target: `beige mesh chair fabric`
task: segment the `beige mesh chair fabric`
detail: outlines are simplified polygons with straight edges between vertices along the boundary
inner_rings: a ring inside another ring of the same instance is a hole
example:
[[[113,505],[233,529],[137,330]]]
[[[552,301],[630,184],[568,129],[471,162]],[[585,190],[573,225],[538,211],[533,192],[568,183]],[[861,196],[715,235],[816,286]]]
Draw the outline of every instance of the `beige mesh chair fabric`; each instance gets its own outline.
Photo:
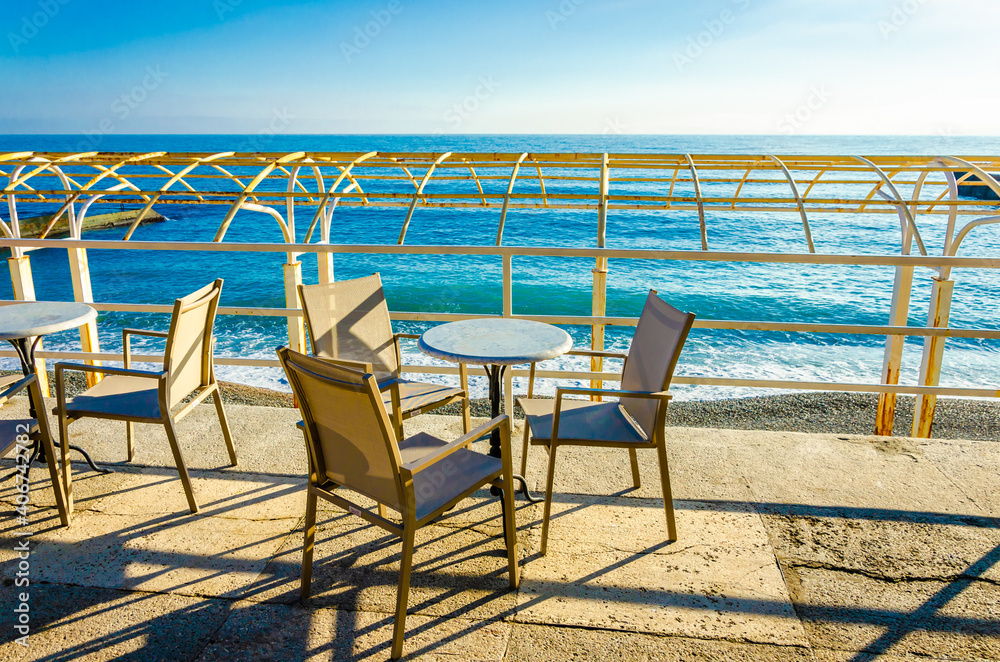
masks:
[[[471,426],[466,367],[460,366],[461,385],[458,389],[401,378],[399,338],[418,338],[416,334],[393,333],[390,317],[379,274],[361,278],[314,285],[300,285],[299,290],[314,356],[335,359],[343,363],[353,362],[358,369],[367,369],[375,374],[384,402],[390,411],[398,436],[402,436],[402,421],[417,415],[457,401],[462,402],[464,432],[468,432]]]
[[[694,314],[681,312],[661,299],[651,290],[646,299],[628,354],[574,350],[571,354],[625,358],[620,390],[581,388],[558,388],[555,399],[532,399],[535,366],[531,367],[528,398],[517,398],[526,418],[522,455],[521,475],[525,474],[529,444],[546,446],[549,454],[546,492],[540,550],[545,555],[550,515],[556,453],[560,445],[598,446],[628,448],[634,487],[641,486],[636,449],[653,448],[657,449],[669,541],[677,539],[666,452],[664,428],[667,405],[671,397],[667,391],[682,348],[695,318]],[[616,402],[598,402],[564,399],[565,395],[597,395],[618,397]]]
[[[198,512],[198,507],[177,438],[175,424],[206,398],[212,396],[232,466],[238,463],[214,371],[212,332],[223,281],[218,280],[175,302],[169,332],[123,329],[124,368],[59,363],[55,365],[60,437],[65,464],[69,424],[78,419],[89,417],[126,421],[128,461],[134,458],[133,439],[135,422],[163,423],[191,512]],[[131,370],[130,337],[134,335],[165,338],[164,369],[160,371]],[[64,371],[80,371],[104,374],[100,382],[67,402],[63,376]],[[72,512],[71,475],[66,464],[65,480],[68,506]],[[172,409],[193,394],[193,398],[176,411]]]
[[[67,527],[70,522],[70,515],[65,498],[64,484],[60,476],[61,472],[57,458],[41,392],[36,374],[26,377],[12,375],[0,379],[0,410],[9,404],[12,397],[26,390],[30,405],[36,413],[37,418],[0,418],[0,457],[5,457],[18,447],[18,439],[25,441],[30,439],[40,443],[45,455],[58,513],[62,524]],[[16,485],[27,484],[29,453],[25,450],[19,453],[15,466],[15,475],[20,475],[24,478],[15,481]]]
[[[415,532],[486,484],[502,490],[501,508],[506,536],[510,587],[517,588],[519,576],[514,510],[509,418],[505,414],[450,443],[423,432],[400,441],[387,413],[374,375],[353,365],[307,356],[282,347],[277,351],[300,410],[309,463],[309,473],[301,585],[302,600],[310,596],[317,502],[320,497],[403,539],[392,653],[393,659],[401,657]],[[468,445],[495,429],[501,432],[501,459],[470,450]],[[345,489],[373,498],[380,506],[377,514],[341,495]],[[399,513],[399,521],[385,517],[385,506]]]

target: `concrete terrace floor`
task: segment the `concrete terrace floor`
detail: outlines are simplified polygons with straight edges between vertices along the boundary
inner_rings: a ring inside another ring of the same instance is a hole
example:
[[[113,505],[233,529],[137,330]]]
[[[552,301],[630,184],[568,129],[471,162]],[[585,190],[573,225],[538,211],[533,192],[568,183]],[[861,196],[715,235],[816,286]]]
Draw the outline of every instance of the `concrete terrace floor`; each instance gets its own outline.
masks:
[[[668,545],[654,451],[640,452],[643,487],[632,490],[626,452],[574,449],[559,452],[548,555],[538,555],[542,507],[519,499],[517,509],[522,575],[520,590],[509,591],[498,505],[484,490],[417,535],[405,648],[407,660],[862,660],[1000,660],[1000,452],[992,442],[925,440],[670,427],[667,432],[680,540]],[[11,640],[16,595],[14,547],[24,529],[15,516],[13,479],[0,483],[2,659],[383,660],[389,657],[400,547],[395,538],[321,502],[311,601],[298,603],[306,459],[294,409],[228,406],[241,465],[229,469],[213,407],[202,405],[178,427],[202,513],[190,515],[161,427],[137,426],[137,459],[125,465],[124,424],[88,420],[72,425],[73,440],[116,469],[114,474],[93,474],[83,462],[73,462],[76,511],[71,528],[59,527],[45,468],[35,467],[30,518],[30,639],[26,649]],[[454,438],[461,432],[458,418],[423,415],[408,427]],[[545,453],[534,447],[528,461],[529,484],[543,482]],[[515,460],[519,462],[520,426],[515,431]]]

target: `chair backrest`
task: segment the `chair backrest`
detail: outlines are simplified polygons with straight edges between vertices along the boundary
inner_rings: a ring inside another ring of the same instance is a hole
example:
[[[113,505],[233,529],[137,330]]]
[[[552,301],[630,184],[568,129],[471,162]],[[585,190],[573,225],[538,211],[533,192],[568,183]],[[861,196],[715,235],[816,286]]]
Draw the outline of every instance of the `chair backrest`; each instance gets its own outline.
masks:
[[[622,374],[621,386],[622,390],[651,391],[662,391],[667,390],[683,346],[695,318],[694,314],[680,311],[658,297],[655,291],[650,290],[636,327]],[[653,438],[657,400],[622,397],[619,402],[641,427],[648,437]]]
[[[164,366],[168,373],[167,382],[167,392],[168,406],[173,407],[196,389],[210,384],[212,376],[212,333],[223,280],[218,280],[182,298],[175,301],[165,352]]]
[[[304,420],[306,443],[311,465],[320,485],[328,479],[398,510],[402,503],[399,469],[401,462],[393,428],[384,407],[375,378],[372,374],[331,363],[281,347],[277,351]]]
[[[353,360],[371,363],[378,380],[400,376],[400,368],[396,354],[390,317],[379,273],[362,278],[314,285],[300,285],[299,290],[313,351],[316,356]]]

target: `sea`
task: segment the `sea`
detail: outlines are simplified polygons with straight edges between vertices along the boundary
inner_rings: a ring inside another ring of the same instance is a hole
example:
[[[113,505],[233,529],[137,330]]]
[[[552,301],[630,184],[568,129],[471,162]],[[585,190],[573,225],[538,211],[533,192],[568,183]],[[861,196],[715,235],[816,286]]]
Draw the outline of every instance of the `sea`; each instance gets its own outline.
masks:
[[[0,135],[0,151],[216,152],[229,150],[279,152],[572,152],[818,155],[942,155],[987,156],[1000,154],[1000,137],[920,136],[545,135],[108,135],[98,137],[81,135]],[[707,319],[887,325],[894,277],[892,267],[612,260],[608,268],[607,313],[612,316],[637,316],[650,287],[678,308]],[[878,383],[886,338],[878,336],[731,331],[696,329],[689,336],[676,375],[726,378]],[[224,277],[223,306],[284,307],[281,254],[90,250],[89,256],[95,302],[167,304],[213,279]],[[501,260],[493,256],[389,255],[345,255],[334,258],[337,280],[380,272],[391,311],[499,314],[502,308]],[[592,288],[592,259],[518,258],[514,261],[513,301],[515,314],[590,315]],[[899,227],[896,218],[839,215],[810,217],[817,252],[839,254],[899,254]],[[607,246],[685,250],[700,248],[698,227],[679,212],[612,212],[608,215]],[[511,211],[503,243],[509,245],[594,246],[596,212]],[[722,219],[708,218],[713,251],[804,252],[800,236],[788,224],[731,214]],[[436,211],[415,216],[407,237],[407,244],[493,244],[499,211]],[[950,322],[953,327],[1000,329],[1000,276],[993,270],[957,269]],[[954,387],[997,388],[1000,372],[1000,340],[948,339],[940,384]],[[217,355],[273,359],[275,347],[287,342],[285,318],[223,316],[216,321]],[[141,226],[133,238],[146,241],[211,241],[226,207],[166,206],[157,209],[169,220]],[[404,211],[343,208],[335,210],[331,243],[395,244]],[[73,300],[66,252],[55,247],[30,252],[37,299]],[[97,325],[103,351],[120,351],[122,327],[167,329],[167,314],[101,313]],[[225,240],[236,242],[281,242],[278,226],[264,215],[238,216]],[[285,391],[290,388],[278,368],[217,366],[220,379]],[[705,400],[774,394],[774,389],[692,385],[672,386],[677,400]],[[959,255],[1000,257],[1000,226],[988,226],[970,234]],[[926,325],[932,270],[916,270],[908,324]],[[923,340],[912,337],[905,342],[901,383],[916,384]],[[944,223],[921,217],[919,224],[930,254],[941,254]],[[47,350],[80,350],[78,333],[66,332],[45,337]],[[605,346],[626,351],[633,331],[627,327],[608,327]],[[414,343],[403,343],[405,363],[445,365],[421,354]],[[122,227],[84,232],[84,239],[121,239]],[[578,347],[590,347],[590,328],[566,326]],[[577,357],[564,357],[549,364],[553,368],[589,368]],[[305,282],[316,281],[315,255],[303,256]],[[420,333],[429,323],[395,322],[396,331]],[[55,211],[18,202],[19,214],[27,216]],[[474,396],[485,395],[485,379],[475,377],[471,384]],[[10,280],[1,278],[0,298],[13,299]],[[156,353],[158,344],[139,342],[136,351]],[[556,381],[541,380],[539,391],[553,393]],[[0,366],[13,368],[13,359],[1,359]],[[518,378],[515,391],[527,386]],[[0,217],[10,217],[4,204]]]

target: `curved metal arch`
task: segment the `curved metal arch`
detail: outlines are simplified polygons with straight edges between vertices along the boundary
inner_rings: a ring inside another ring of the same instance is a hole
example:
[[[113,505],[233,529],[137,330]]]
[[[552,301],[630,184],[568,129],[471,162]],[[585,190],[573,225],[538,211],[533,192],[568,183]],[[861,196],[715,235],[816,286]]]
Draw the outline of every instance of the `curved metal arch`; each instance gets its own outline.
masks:
[[[734,198],[731,204],[731,209],[735,209],[737,200],[743,187],[749,178],[752,172],[766,162],[767,158],[766,156],[760,159],[747,168],[743,176],[740,181],[734,194]]]
[[[334,196],[329,204],[327,213],[323,214],[322,218],[321,233],[318,243],[329,243],[329,236],[332,225],[332,214],[339,202],[341,198],[340,196]],[[314,220],[310,225],[305,236],[304,243],[308,243],[317,224],[314,216]],[[352,192],[355,188],[355,184],[349,184],[341,192],[342,194]]]
[[[871,161],[862,156],[855,156],[851,158],[861,161],[875,171],[883,182],[889,189],[895,201],[896,209],[902,209],[912,233],[922,256],[928,255],[908,204],[904,200],[891,180],[884,171]],[[877,190],[882,187],[876,187]]]
[[[942,165],[947,165],[949,161],[954,165],[960,166],[977,175],[981,181],[1000,197],[1000,184],[991,176],[978,166],[961,158],[949,156],[938,156],[935,160],[941,162]]]
[[[803,226],[808,249],[810,253],[816,253],[807,216],[804,205],[804,200],[800,194],[796,183],[789,170],[783,162],[774,155],[768,155],[768,157],[775,162],[784,174],[794,195]]]
[[[501,211],[498,227],[495,245],[500,247],[505,226],[505,222],[514,185],[521,164],[527,157],[529,153],[522,153],[515,163],[509,180]]]
[[[224,158],[232,155],[235,153],[230,151],[213,154],[205,157],[193,159],[193,162],[173,175],[165,184],[160,187],[157,195],[151,196],[147,203],[140,211],[138,215],[126,232],[123,241],[128,241],[142,221],[162,195],[170,189],[177,181],[182,181],[190,190],[190,188],[182,178],[198,167],[204,164],[210,163],[220,158]],[[231,178],[233,177],[223,169],[218,169]]]
[[[107,195],[131,186],[134,190],[140,190],[130,183],[124,182],[113,186],[105,191],[96,193],[85,201],[76,217],[75,223],[70,226],[70,234],[71,238],[78,239],[82,238],[82,228],[85,217],[91,205],[98,200]]]
[[[278,223],[283,235],[285,242],[289,244],[295,243],[293,234],[291,229],[285,220],[278,211],[270,207],[257,204],[244,202],[239,209],[267,214],[273,217]]]
[[[80,186],[80,191],[89,191],[97,183],[106,177],[115,175],[118,169],[126,165],[135,164],[147,159],[164,155],[167,152],[154,152],[150,153],[140,154],[119,162],[114,165],[109,167],[105,167],[99,164],[90,164],[99,170],[99,173],[86,183]]]
[[[213,240],[215,242],[221,242],[237,212],[242,208],[251,209],[243,206],[247,199],[261,182],[280,164],[303,157],[306,152],[296,152],[284,155],[267,163],[245,187],[231,206],[221,224]],[[253,203],[249,203],[260,209],[252,209],[253,210],[280,216],[275,210]],[[289,230],[283,219],[278,221],[287,237]]]
[[[808,198],[809,195],[812,190],[819,182],[823,175],[831,169],[827,167],[818,170],[817,174],[810,183],[805,192],[802,194],[804,199]]]
[[[473,166],[470,164],[468,168],[476,184],[478,190],[481,197],[481,205],[485,207],[488,203],[485,197],[484,190],[481,184],[481,182]]]
[[[541,168],[536,159],[535,161],[536,165],[536,169],[538,176],[539,183],[541,195],[542,197],[543,207],[548,207],[548,200],[544,181]]]
[[[951,250],[948,256],[956,256],[959,247],[961,243],[970,232],[977,227],[990,224],[1000,223],[1000,216],[986,217],[972,221],[965,225],[959,232],[951,245]]]
[[[345,178],[349,178],[351,170],[357,165],[365,161],[378,155],[378,151],[373,151],[361,155],[356,158],[342,170],[340,174],[323,196],[310,223],[311,228],[316,224],[324,212],[325,208],[336,189]]]
[[[428,168],[423,177],[412,199],[402,226],[397,242],[397,244],[402,245],[416,205],[422,194],[425,187],[437,166],[449,157],[453,153],[449,152],[445,152],[438,157]]]
[[[698,210],[702,250],[708,250],[707,229],[704,208],[704,204],[701,191],[700,182],[697,173],[697,169],[690,154],[683,154],[686,160],[691,174],[696,200]]]
[[[37,167],[27,174],[12,182],[4,189],[5,194],[38,174],[52,167],[57,167],[61,164],[65,163],[74,162],[81,158],[98,154],[98,152],[85,152],[77,154],[68,154],[58,159],[51,160],[41,156],[35,155],[32,161],[44,161],[43,165]],[[62,177],[65,183],[69,179],[62,175]],[[67,182],[67,189],[69,187]]]

